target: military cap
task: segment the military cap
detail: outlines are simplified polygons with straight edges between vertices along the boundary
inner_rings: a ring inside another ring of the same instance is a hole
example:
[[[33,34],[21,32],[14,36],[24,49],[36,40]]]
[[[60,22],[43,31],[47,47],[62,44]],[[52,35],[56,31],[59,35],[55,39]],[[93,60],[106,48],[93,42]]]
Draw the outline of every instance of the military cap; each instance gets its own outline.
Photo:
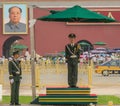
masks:
[[[20,53],[18,52],[20,51],[14,51],[13,54],[13,56]]]
[[[76,35],[73,33],[71,33],[67,36],[70,38],[76,38]]]

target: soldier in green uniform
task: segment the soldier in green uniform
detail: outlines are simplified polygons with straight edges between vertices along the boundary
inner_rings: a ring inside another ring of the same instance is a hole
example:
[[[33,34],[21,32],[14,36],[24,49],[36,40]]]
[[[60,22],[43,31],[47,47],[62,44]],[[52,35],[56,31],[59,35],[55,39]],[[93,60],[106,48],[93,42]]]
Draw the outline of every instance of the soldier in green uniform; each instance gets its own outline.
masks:
[[[67,44],[65,47],[66,61],[68,64],[67,63],[68,69],[68,84],[70,88],[76,88],[77,87],[76,84],[77,86],[78,74],[78,64],[80,55],[82,52],[81,48],[80,50],[80,45],[79,44],[75,44],[75,40],[76,36],[74,33],[72,33],[68,35],[69,41],[70,39],[70,44]]]
[[[19,91],[20,81],[22,77],[20,76],[22,75],[21,68],[21,64],[19,59],[18,61],[19,57],[19,51],[15,51],[14,53],[13,51],[13,59],[9,61],[9,67],[8,65],[9,71],[9,77],[11,88],[11,98],[10,105],[20,105],[19,102]]]

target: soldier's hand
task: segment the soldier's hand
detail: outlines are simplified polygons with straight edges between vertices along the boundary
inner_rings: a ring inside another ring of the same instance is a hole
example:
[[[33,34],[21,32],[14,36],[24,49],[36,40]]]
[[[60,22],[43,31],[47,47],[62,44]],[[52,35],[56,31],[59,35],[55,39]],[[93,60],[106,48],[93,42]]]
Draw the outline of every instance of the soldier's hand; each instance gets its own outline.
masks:
[[[17,70],[16,74],[20,74],[19,70],[18,72]]]
[[[77,49],[80,49],[81,48],[80,44],[77,44]]]
[[[14,79],[10,79],[10,84],[13,84],[14,83]]]

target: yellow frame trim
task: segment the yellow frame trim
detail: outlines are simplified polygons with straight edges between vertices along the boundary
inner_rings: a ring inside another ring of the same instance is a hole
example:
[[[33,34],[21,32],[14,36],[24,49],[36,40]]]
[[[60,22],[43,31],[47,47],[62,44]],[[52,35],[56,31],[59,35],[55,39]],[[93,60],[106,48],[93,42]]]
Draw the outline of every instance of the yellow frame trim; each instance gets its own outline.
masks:
[[[3,14],[3,34],[28,34],[28,6],[26,2],[5,2],[3,5],[3,12],[2,10]],[[4,13],[5,5],[9,5],[10,4],[24,4],[26,7],[26,32],[5,32],[5,28],[4,19],[5,14]]]

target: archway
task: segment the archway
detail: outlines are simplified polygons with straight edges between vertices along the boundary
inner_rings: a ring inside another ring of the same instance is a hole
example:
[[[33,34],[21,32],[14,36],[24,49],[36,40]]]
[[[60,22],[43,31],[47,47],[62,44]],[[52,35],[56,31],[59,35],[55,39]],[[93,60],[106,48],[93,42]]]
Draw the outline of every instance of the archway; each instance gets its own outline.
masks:
[[[9,37],[4,43],[2,48],[2,52],[3,56],[7,57],[6,58],[10,57],[10,53],[9,55],[10,51],[10,49],[13,42],[20,39],[24,39],[22,37],[18,36],[11,36],[13,37]]]
[[[94,48],[91,42],[90,42],[86,40],[81,40],[76,43],[86,43],[90,45],[81,45],[81,48],[85,51],[93,50]]]

